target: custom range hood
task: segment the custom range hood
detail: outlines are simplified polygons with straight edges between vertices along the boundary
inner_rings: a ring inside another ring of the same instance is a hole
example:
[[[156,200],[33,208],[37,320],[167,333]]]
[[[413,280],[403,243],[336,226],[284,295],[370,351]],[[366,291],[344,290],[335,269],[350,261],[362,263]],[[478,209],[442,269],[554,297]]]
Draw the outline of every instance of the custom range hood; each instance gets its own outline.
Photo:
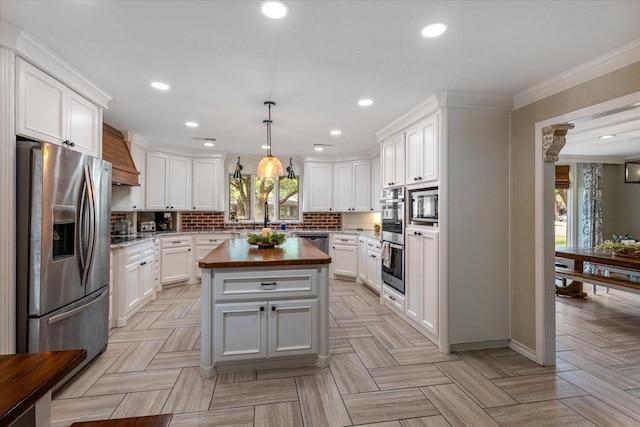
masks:
[[[118,185],[139,186],[139,173],[132,158],[129,144],[126,142],[122,133],[108,124],[103,123],[102,158],[112,163],[112,185]]]

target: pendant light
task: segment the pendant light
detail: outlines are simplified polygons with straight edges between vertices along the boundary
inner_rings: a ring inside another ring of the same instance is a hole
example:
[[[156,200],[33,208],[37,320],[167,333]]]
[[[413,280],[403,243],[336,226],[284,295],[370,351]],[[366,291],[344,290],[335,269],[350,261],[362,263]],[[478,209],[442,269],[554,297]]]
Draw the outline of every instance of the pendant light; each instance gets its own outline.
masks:
[[[264,179],[272,179],[283,175],[284,173],[282,164],[279,160],[271,155],[271,126],[272,122],[271,117],[271,106],[275,106],[275,102],[269,101],[265,101],[264,104],[268,106],[269,115],[267,120],[262,121],[267,124],[267,156],[260,161],[257,172],[257,176]]]
[[[286,169],[288,173],[287,178],[290,179],[295,179],[296,177],[293,168],[292,162],[292,158],[290,158],[290,163],[288,167]]]
[[[240,157],[238,157],[238,159],[235,170],[233,174],[233,178],[236,179],[241,179],[242,177],[241,170],[242,172],[243,167],[240,163]]]

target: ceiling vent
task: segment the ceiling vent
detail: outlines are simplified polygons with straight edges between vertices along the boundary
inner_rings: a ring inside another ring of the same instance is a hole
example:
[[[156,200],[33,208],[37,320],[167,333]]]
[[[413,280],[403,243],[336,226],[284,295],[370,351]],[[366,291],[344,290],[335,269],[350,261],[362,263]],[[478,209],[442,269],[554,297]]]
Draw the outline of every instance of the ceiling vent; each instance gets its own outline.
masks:
[[[136,168],[135,164],[132,158],[129,144],[126,142],[122,133],[108,124],[103,122],[102,159],[112,163],[112,184],[117,185],[139,186],[139,177],[140,173]]]

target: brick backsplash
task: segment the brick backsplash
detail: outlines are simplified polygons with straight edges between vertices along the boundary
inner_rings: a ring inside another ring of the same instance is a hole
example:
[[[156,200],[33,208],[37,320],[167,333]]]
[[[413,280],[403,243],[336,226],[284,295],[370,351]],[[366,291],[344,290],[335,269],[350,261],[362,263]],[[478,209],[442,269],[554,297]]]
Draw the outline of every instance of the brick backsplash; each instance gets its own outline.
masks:
[[[119,220],[123,219],[123,220],[128,218],[126,217],[128,217],[126,212],[111,212],[110,225],[110,233],[113,234],[114,230],[115,223]]]
[[[198,231],[216,229],[227,229],[231,228],[238,229],[252,229],[254,224],[235,222],[225,223],[224,212],[182,212],[180,228],[183,231]],[[312,229],[333,230],[340,230],[342,225],[342,217],[340,213],[303,213],[303,219],[302,223],[292,224],[287,224],[287,230]],[[261,228],[261,221],[256,222],[256,228]],[[278,228],[279,225],[272,223],[271,228]]]

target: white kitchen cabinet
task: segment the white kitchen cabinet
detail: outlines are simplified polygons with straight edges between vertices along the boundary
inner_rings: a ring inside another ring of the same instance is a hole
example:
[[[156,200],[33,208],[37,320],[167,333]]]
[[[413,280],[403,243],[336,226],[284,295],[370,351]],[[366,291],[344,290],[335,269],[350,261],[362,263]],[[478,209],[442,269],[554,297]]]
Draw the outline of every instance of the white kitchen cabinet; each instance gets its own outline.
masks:
[[[303,187],[304,191],[303,204],[303,210],[306,212],[327,212],[333,210],[332,194],[333,190],[332,181],[333,183],[333,167],[332,163],[315,162],[305,162],[304,167]]]
[[[135,144],[131,144],[131,155],[136,168],[140,173],[138,178],[140,186],[130,186],[126,185],[112,186],[112,211],[121,212],[138,211],[145,210],[145,188],[146,152],[140,147]]]
[[[373,249],[369,248],[366,253],[366,284],[380,295],[382,286],[382,277],[381,244],[378,240]]]
[[[258,358],[266,358],[268,353],[267,344],[268,337],[267,322],[267,302],[244,302],[242,303],[215,303],[213,318],[213,356],[215,361],[233,361]]]
[[[192,274],[193,267],[192,260],[192,240],[190,235],[179,235],[177,236],[166,236],[161,238],[161,278],[160,280],[162,285],[190,280]]]
[[[366,161],[358,161],[335,163],[333,165],[333,210],[341,212],[355,212],[370,211],[370,164],[368,160]]]
[[[224,159],[218,158],[194,158],[192,162],[192,186],[193,190],[192,203],[193,210],[206,211],[225,211],[225,206],[224,199],[226,182],[224,168]]]
[[[113,308],[114,326],[121,327],[126,325],[127,320],[149,301],[155,298],[155,282],[154,273],[155,269],[154,246],[154,240],[151,239],[126,247],[112,250],[113,266]]]
[[[437,181],[439,177],[439,114],[436,113],[409,129],[405,132],[406,148],[406,170],[405,181],[408,186],[415,184],[423,184]]]
[[[433,230],[423,227],[407,227],[405,243],[406,254],[406,268],[405,293],[406,301],[405,314],[420,324],[423,328],[437,338],[439,333],[438,324],[439,291],[438,270],[438,240],[439,234],[437,230]]]
[[[364,236],[359,236],[358,241],[358,249],[357,253],[358,263],[357,269],[358,273],[358,281],[361,283],[367,283],[367,243],[368,239]]]
[[[16,134],[31,138],[60,145],[64,144],[75,150],[97,157],[101,157],[101,144],[102,112],[100,107],[73,91],[54,78],[20,58],[16,58],[18,85],[16,103]]]
[[[381,157],[376,155],[371,161],[371,177],[370,184],[371,194],[370,203],[371,207],[371,211],[380,212],[381,210],[381,205],[380,205],[382,185],[381,168]]]
[[[404,133],[399,133],[383,141],[381,147],[381,153],[382,159],[381,163],[382,167],[382,174],[383,178],[382,183],[383,188],[395,187],[403,185],[405,175],[404,171],[405,167],[405,144]]]
[[[318,353],[318,348],[318,299],[303,299],[288,301],[273,301],[268,303],[268,357],[294,356]]]
[[[192,178],[191,163],[191,159],[187,157],[176,156],[158,152],[147,152],[146,179],[146,210],[191,210],[191,184]]]
[[[355,279],[357,276],[358,256],[357,235],[341,234],[337,233],[332,236],[332,248],[331,253],[332,263],[330,264],[330,268],[333,275],[342,276]]]
[[[135,144],[131,144],[131,155],[136,168],[140,172],[139,179],[139,186],[134,186],[130,187],[130,202],[131,210],[145,210],[146,168],[146,153],[144,149]]]

